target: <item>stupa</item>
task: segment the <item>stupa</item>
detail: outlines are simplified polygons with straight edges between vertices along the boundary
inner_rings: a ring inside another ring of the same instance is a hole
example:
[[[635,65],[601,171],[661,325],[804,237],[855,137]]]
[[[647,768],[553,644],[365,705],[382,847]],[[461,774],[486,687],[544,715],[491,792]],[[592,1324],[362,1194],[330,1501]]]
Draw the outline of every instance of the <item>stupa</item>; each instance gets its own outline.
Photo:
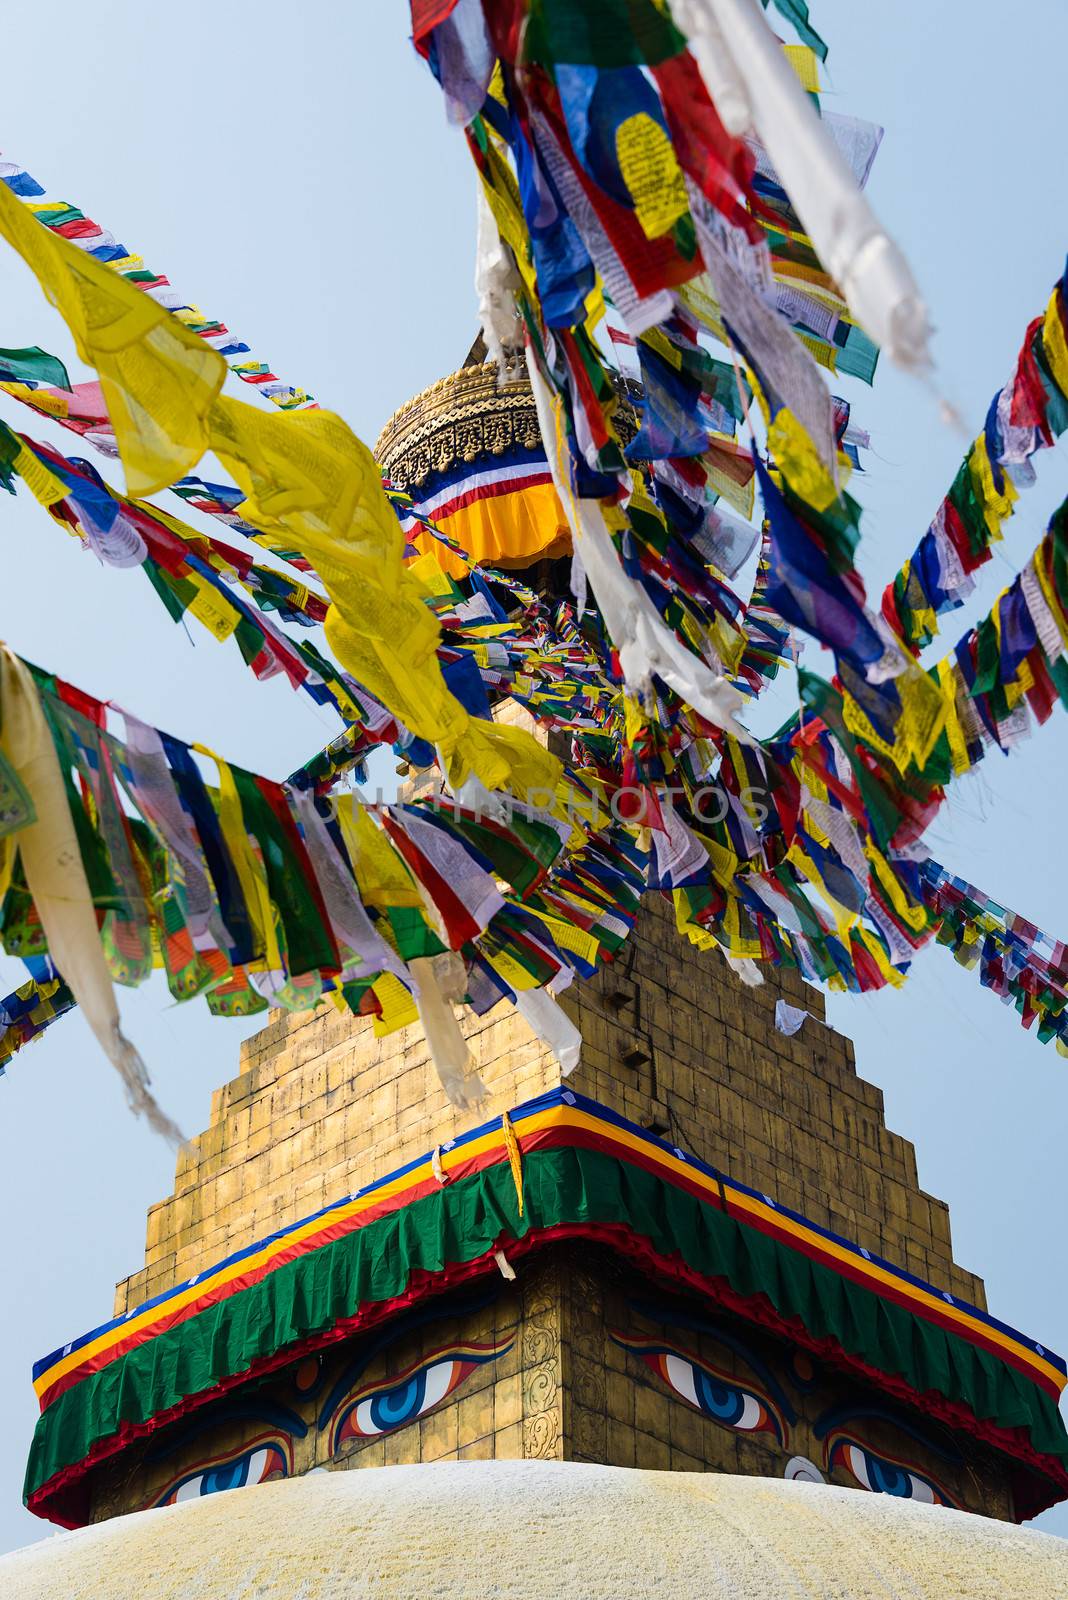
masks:
[[[38,1596],[51,1574],[108,1570],[145,1533],[180,1565],[188,1536],[213,1549],[219,1518],[186,1507],[157,1523],[155,1509],[313,1472],[484,1461],[510,1484],[519,1462],[621,1469],[653,1519],[688,1519],[704,1559],[729,1536],[709,1533],[709,1507],[733,1506],[731,1527],[836,1523],[821,1559],[831,1573],[888,1526],[900,1560],[942,1538],[912,1509],[896,1523],[861,1507],[864,1492],[1018,1523],[1068,1493],[1068,1441],[1057,1408],[1064,1363],[987,1311],[982,1281],[954,1259],[947,1206],[920,1188],[913,1145],[885,1125],[881,1092],[856,1073],[851,1044],[827,1024],[821,995],[785,969],[755,989],[678,937],[668,899],[651,892],[619,959],[560,998],[583,1038],[581,1061],[571,1074],[509,1004],[463,1024],[490,1098],[475,1118],[448,1104],[418,1025],[379,1035],[373,1022],[330,1009],[276,1015],[242,1047],[240,1073],[214,1095],[210,1126],[179,1153],[174,1192],[149,1211],[145,1265],[117,1287],[113,1319],[38,1362],[34,1378],[42,1408],[25,1482],[28,1506],[66,1528],[125,1519],[34,1557],[8,1558],[9,1593]],[[521,371],[504,390],[478,353],[387,424],[378,455],[418,515],[453,505],[454,524],[543,588],[561,582],[559,537]],[[512,1568],[527,1594],[548,1593],[502,1523],[493,1542],[479,1509],[497,1479],[465,1478],[462,1494],[438,1470],[375,1477],[343,1494],[277,1483],[233,1508],[244,1550],[312,1524],[309,1573],[329,1572],[319,1517],[332,1514],[409,1539],[411,1498],[424,1480],[443,1575],[453,1571],[445,1529],[463,1516],[473,1565]],[[1017,1555],[1034,1594],[1062,1592],[1065,1558],[985,1527],[973,1548],[1003,1595]],[[659,1544],[639,1560],[627,1512],[617,1528],[635,1594],[646,1592]],[[761,1594],[756,1555],[730,1585],[699,1593]],[[541,1467],[517,1516],[555,1503]],[[417,1593],[395,1576],[345,1593]],[[402,1494],[395,1523],[375,1509],[392,1482]],[[692,1473],[724,1474],[724,1489],[687,1487]],[[948,1563],[959,1525],[938,1521]],[[479,1575],[465,1592],[512,1594]],[[249,1593],[292,1594],[279,1578]],[[656,1592],[682,1594],[678,1572]],[[496,714],[515,720],[526,715],[506,701]]]

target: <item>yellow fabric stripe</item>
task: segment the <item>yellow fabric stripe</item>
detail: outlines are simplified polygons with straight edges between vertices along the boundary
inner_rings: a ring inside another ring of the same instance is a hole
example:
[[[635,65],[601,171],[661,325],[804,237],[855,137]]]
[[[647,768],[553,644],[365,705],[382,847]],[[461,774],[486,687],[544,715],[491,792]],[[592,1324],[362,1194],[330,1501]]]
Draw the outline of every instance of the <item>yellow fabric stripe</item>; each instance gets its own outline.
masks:
[[[62,1376],[136,1333],[145,1331],[153,1322],[168,1319],[202,1296],[223,1287],[249,1272],[258,1270],[286,1251],[319,1233],[351,1220],[434,1176],[428,1156],[419,1166],[323,1216],[315,1218],[239,1261],[203,1276],[192,1286],[171,1297],[165,1302],[125,1321],[58,1362],[35,1382],[35,1391],[39,1394],[51,1387]],[[505,1152],[500,1130],[494,1130],[464,1146],[440,1155],[446,1171],[483,1153],[497,1144]],[[551,1110],[529,1121],[539,1126],[551,1116]]]
[[[1060,1389],[1064,1387],[1065,1376],[1033,1350],[974,1317],[964,1308],[948,1302],[940,1295],[901,1279],[875,1262],[859,1258],[848,1248],[806,1229],[756,1198],[728,1188],[731,1207],[775,1222],[779,1229],[811,1242],[830,1257],[864,1273],[878,1283],[902,1293],[957,1323],[964,1329],[981,1332],[984,1337],[1017,1356],[1044,1374]]]
[[[938,663],[937,672],[945,703],[945,726],[954,774],[959,775],[969,771],[971,765],[968,754],[966,741],[957,709],[957,678],[954,664],[947,658]]]
[[[524,1216],[524,1194],[521,1152],[513,1126],[507,1112],[503,1112],[501,1117],[502,1131],[504,1136],[510,1168],[516,1193],[519,1218]]]
[[[13,463],[14,471],[20,476],[39,503],[47,508],[65,499],[69,492],[66,485],[23,443]]]
[[[1042,333],[1044,349],[1055,381],[1063,394],[1068,395],[1068,346],[1060,316],[1059,287],[1054,289],[1047,306]]]
[[[305,1240],[369,1211],[433,1176],[429,1156],[418,1167],[287,1234],[255,1253],[201,1280],[164,1303],[130,1319],[55,1364],[35,1382],[39,1396],[70,1371],[157,1321],[169,1319],[191,1302],[264,1265]],[[775,1206],[726,1182],[729,1212],[773,1223],[778,1232],[790,1235],[884,1287],[890,1288],[958,1324],[967,1337],[968,1329],[1022,1359],[1059,1389],[1064,1388],[1065,1376],[1037,1352],[972,1315],[966,1308],[950,1303],[934,1290],[924,1289],[779,1211]],[[575,1128],[598,1133],[623,1150],[640,1153],[646,1162],[651,1159],[718,1201],[720,1181],[640,1136],[580,1108],[560,1104],[521,1120],[519,1142],[548,1127]],[[491,1130],[468,1144],[440,1153],[444,1170],[456,1169],[497,1147],[506,1159],[507,1145],[503,1130]]]

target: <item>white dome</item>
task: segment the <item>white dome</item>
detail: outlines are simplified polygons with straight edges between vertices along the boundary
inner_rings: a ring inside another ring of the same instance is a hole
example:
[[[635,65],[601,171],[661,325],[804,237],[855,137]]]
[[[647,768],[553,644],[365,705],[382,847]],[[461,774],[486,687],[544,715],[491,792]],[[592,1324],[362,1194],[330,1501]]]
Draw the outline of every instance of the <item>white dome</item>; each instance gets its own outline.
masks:
[[[0,1559],[2,1600],[433,1600],[811,1600],[1047,1600],[1068,1596],[1068,1542],[976,1516],[849,1489],[754,1477],[641,1471],[570,1463],[503,1461],[420,1465],[328,1472],[228,1492],[120,1518],[52,1538]]]

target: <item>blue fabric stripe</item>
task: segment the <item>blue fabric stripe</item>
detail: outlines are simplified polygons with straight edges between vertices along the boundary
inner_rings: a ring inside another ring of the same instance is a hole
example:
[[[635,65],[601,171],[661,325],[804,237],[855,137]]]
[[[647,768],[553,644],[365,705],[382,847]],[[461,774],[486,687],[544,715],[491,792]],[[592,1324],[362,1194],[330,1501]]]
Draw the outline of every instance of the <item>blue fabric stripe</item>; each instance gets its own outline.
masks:
[[[514,1126],[550,1108],[566,1103],[658,1150],[670,1152],[688,1166],[720,1183],[724,1189],[762,1200],[778,1214],[845,1249],[867,1263],[876,1265],[906,1283],[934,1294],[1041,1356],[1063,1373],[1068,1371],[1064,1360],[1044,1346],[963,1299],[950,1296],[898,1266],[817,1225],[800,1214],[778,1204],[770,1197],[731,1179],[717,1169],[635,1125],[619,1113],[568,1088],[557,1087],[507,1113]],[[209,1270],[158,1295],[120,1317],[114,1318],[37,1361],[33,1368],[34,1382],[59,1360],[146,1311],[154,1309],[190,1287],[256,1254],[267,1246],[348,1205],[353,1199],[369,1195],[414,1172],[427,1162],[428,1153],[298,1221],[222,1259]],[[463,1133],[440,1147],[445,1151],[462,1148],[502,1127],[500,1116]]]

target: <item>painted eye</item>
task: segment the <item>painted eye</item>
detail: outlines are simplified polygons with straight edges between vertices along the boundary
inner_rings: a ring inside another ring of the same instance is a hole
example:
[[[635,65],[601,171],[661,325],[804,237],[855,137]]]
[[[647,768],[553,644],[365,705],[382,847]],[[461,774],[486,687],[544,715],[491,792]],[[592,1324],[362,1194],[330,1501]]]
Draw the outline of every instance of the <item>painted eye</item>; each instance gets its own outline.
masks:
[[[352,1431],[361,1436],[369,1436],[397,1429],[442,1401],[466,1375],[464,1364],[455,1360],[445,1360],[436,1362],[395,1385],[359,1402],[352,1411]]]
[[[634,1353],[681,1398],[704,1415],[736,1431],[772,1433],[781,1444],[785,1436],[785,1426],[778,1410],[768,1397],[740,1384],[732,1377],[679,1352],[663,1346],[644,1345],[613,1335],[615,1341]]]
[[[478,1366],[497,1359],[512,1348],[512,1340],[498,1346],[469,1345],[437,1353],[397,1378],[358,1392],[342,1412],[335,1427],[333,1452],[349,1440],[369,1438],[396,1431],[442,1403]]]
[[[155,1504],[159,1506],[173,1504],[228,1490],[257,1484],[289,1476],[288,1452],[278,1442],[269,1442],[247,1450],[238,1455],[217,1461],[183,1477],[169,1488]]]
[[[673,1354],[663,1357],[663,1375],[672,1388],[697,1409],[730,1427],[745,1431],[759,1430],[766,1421],[765,1409],[759,1399],[750,1392],[720,1378],[689,1360]]]
[[[829,1457],[829,1466],[841,1465],[850,1473],[861,1487],[870,1491],[932,1504],[953,1505],[952,1500],[942,1489],[924,1475],[901,1463],[876,1453],[849,1439],[840,1439],[834,1444]]]

